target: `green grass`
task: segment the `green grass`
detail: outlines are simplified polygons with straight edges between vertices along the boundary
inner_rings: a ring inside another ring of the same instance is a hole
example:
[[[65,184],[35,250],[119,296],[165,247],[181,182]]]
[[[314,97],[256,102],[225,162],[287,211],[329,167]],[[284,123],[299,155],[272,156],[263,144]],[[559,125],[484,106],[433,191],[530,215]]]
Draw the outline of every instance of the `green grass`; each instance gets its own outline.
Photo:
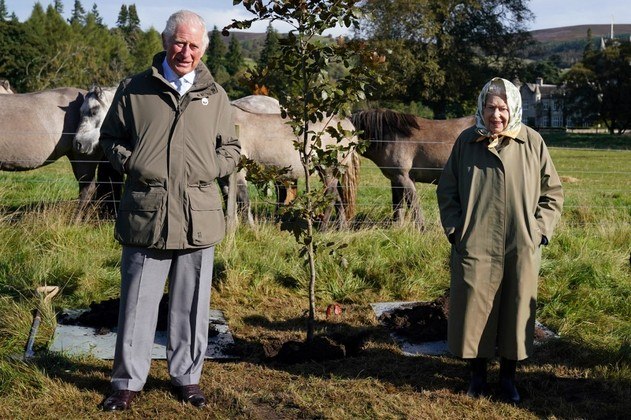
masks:
[[[539,289],[538,318],[562,337],[537,349],[532,360],[521,365],[518,376],[525,399],[522,407],[513,407],[491,400],[472,401],[462,394],[467,375],[464,363],[450,357],[404,357],[378,324],[368,303],[395,300],[431,300],[449,288],[448,245],[439,227],[434,185],[417,185],[428,228],[421,234],[409,224],[390,226],[390,184],[369,161],[363,160],[357,224],[350,230],[322,232],[317,239],[348,244],[335,256],[322,249],[318,257],[318,331],[372,332],[370,338],[359,356],[330,362],[283,365],[267,361],[265,350],[287,340],[304,338],[307,274],[292,236],[279,230],[273,220],[261,221],[253,227],[243,225],[217,248],[212,307],[223,310],[235,338],[239,361],[227,363],[207,363],[201,385],[209,398],[209,409],[200,412],[177,403],[168,393],[166,363],[155,360],[145,392],[127,417],[281,418],[619,418],[627,415],[631,386],[631,209],[630,150],[592,150],[606,138],[593,137],[586,150],[556,147],[555,142],[572,142],[576,135],[551,140],[551,154],[564,183],[567,207],[551,244],[544,250]],[[77,221],[74,212],[76,188],[67,163],[61,162],[36,171],[12,174],[0,172],[0,202],[4,210],[0,217],[0,418],[101,418],[97,405],[108,388],[110,362],[87,358],[70,358],[44,351],[55,327],[54,313],[64,308],[79,308],[118,295],[120,249],[112,236],[113,222],[94,218]],[[33,363],[23,363],[10,356],[22,353],[36,304],[45,311],[36,345],[37,357]],[[35,287],[45,284],[62,286],[62,294],[47,306],[33,294]],[[345,309],[340,318],[325,320],[325,308],[336,301]],[[265,216],[270,208],[261,206],[258,216]],[[492,364],[491,379],[497,376],[497,364]]]
[[[551,130],[553,131],[542,131],[541,133],[548,145],[554,147],[579,148],[607,149],[620,150],[631,150],[631,138],[628,134],[624,135],[597,134],[583,133],[566,133],[562,131]]]
[[[50,203],[65,200],[75,200],[78,195],[78,185],[72,173],[70,162],[64,158],[49,165],[31,171],[19,172],[0,172],[0,210],[5,214],[10,211],[43,203]]]

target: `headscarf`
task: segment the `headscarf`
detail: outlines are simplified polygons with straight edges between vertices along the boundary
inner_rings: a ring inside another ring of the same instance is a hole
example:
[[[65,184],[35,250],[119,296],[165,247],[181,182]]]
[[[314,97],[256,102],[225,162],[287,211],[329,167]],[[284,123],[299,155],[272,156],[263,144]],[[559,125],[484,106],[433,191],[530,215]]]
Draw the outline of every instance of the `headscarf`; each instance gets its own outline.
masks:
[[[500,138],[504,137],[515,138],[521,130],[522,108],[521,96],[517,87],[509,81],[503,78],[495,77],[488,82],[482,89],[479,95],[476,116],[476,130],[480,136],[477,141],[488,139],[489,143],[489,148],[495,147],[498,143]],[[492,134],[486,127],[484,121],[484,109],[487,97],[492,85],[499,87],[505,94],[509,113],[508,127],[499,134]]]

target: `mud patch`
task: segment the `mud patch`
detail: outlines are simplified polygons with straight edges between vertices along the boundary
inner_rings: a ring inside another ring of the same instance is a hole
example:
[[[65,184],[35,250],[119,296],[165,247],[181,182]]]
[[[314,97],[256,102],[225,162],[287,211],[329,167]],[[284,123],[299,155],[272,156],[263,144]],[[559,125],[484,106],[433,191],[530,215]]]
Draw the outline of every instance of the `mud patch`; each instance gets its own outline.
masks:
[[[449,353],[447,346],[447,322],[449,314],[449,297],[442,296],[433,301],[417,302],[387,302],[370,304],[380,323],[389,330],[393,338],[401,348],[404,354],[408,356],[413,356],[425,354],[432,355],[440,355]],[[559,337],[555,333],[536,320],[535,327],[535,345],[550,339]]]
[[[110,299],[99,302],[93,302],[87,309],[73,310],[65,310],[57,318],[58,323],[53,340],[49,350],[55,352],[60,352],[71,355],[90,355],[100,359],[113,359],[116,339],[116,332],[118,320],[119,299]],[[234,341],[221,311],[210,309],[208,337],[208,345],[205,357],[211,359],[235,359],[236,357],[232,352]],[[168,307],[168,295],[164,294],[159,305],[158,319],[152,354],[152,359],[166,359],[166,354]]]

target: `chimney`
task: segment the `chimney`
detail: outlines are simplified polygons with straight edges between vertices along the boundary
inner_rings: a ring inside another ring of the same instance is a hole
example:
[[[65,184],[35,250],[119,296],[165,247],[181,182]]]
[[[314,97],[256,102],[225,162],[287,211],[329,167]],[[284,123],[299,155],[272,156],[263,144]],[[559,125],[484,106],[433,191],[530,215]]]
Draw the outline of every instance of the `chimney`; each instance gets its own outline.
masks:
[[[543,78],[541,77],[537,77],[536,80],[536,84],[540,86],[544,85],[543,84]]]

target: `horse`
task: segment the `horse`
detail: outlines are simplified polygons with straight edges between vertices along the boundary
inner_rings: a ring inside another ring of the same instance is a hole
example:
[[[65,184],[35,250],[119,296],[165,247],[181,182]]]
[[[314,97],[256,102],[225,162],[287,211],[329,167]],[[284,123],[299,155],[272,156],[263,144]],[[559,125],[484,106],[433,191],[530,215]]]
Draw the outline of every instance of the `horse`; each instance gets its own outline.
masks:
[[[92,86],[88,91],[80,108],[80,121],[73,140],[73,148],[77,152],[99,162],[98,166],[96,186],[96,196],[102,203],[102,213],[106,216],[116,215],[116,208],[122,194],[123,175],[117,172],[106,158],[98,142],[100,135],[100,128],[114,97],[116,87],[103,88],[99,86]]]
[[[5,79],[0,79],[0,94],[12,94],[14,93],[11,88],[10,85],[9,81]]]
[[[238,129],[242,155],[262,165],[289,169],[276,183],[279,203],[291,201],[284,189],[284,184],[295,184],[298,179],[305,178],[299,152],[294,146],[294,142],[298,139],[289,125],[287,118],[282,118],[279,105],[276,99],[262,95],[252,95],[232,101],[234,121]],[[359,167],[359,157],[352,146],[349,151],[341,155],[340,163],[346,167],[341,179],[341,186],[330,168],[317,168],[328,194],[335,196],[335,207],[338,211],[339,224],[343,225],[354,215]],[[348,119],[341,120],[335,116],[328,116],[323,121],[310,124],[308,130],[316,132],[324,131],[326,127],[337,127],[338,122],[346,131],[353,131],[354,127]],[[238,198],[240,204],[245,203],[249,221],[251,217],[247,195],[245,170],[240,170],[237,176]],[[322,149],[338,144],[336,140],[325,132],[322,137]],[[357,142],[356,138],[342,140],[339,145],[348,147]],[[331,214],[329,209],[323,216],[323,225],[327,224]]]
[[[0,133],[0,171],[23,171],[35,169],[51,163],[64,156],[70,160],[74,176],[79,183],[79,198],[81,203],[87,203],[93,196],[97,162],[88,155],[76,151],[73,147],[73,138],[80,119],[80,110],[86,91],[78,88],[66,87],[32,93],[0,95],[0,127],[4,127]]]
[[[455,140],[463,130],[475,124],[475,116],[470,116],[446,120],[431,120],[386,109],[373,109],[353,113],[351,120],[358,131],[360,140],[369,142],[368,148],[361,154],[375,163],[380,169],[383,175],[390,180],[391,185],[393,216],[396,223],[402,221],[407,207],[411,213],[412,219],[419,230],[424,230],[424,219],[415,188],[415,182],[428,183],[436,183],[449,156]]]
[[[293,141],[297,140],[291,128],[281,116],[279,102],[272,98],[260,95],[252,95],[232,102],[234,121],[238,128],[242,154],[250,159],[263,165],[271,165],[283,168],[290,167],[290,172],[285,176],[289,181],[304,177],[298,151],[294,148]],[[98,149],[99,132],[102,121],[111,104],[116,88],[92,88],[86,95],[85,104],[81,109],[81,121],[75,137],[75,147],[85,152]],[[342,178],[344,186],[340,186],[329,170],[324,171],[324,182],[327,188],[336,198],[336,207],[342,224],[353,215],[354,209],[359,161],[358,155],[354,151],[346,155],[343,162],[348,168]],[[240,206],[246,209],[249,220],[252,220],[247,191],[246,173],[242,169],[237,176],[237,195]],[[336,142],[328,134],[323,137],[323,146]],[[218,181],[224,191],[228,188],[228,179],[223,179]],[[349,120],[340,121],[346,130],[353,130]],[[321,130],[326,125],[320,124],[311,125],[311,129]],[[333,116],[327,125],[337,125],[338,119]],[[348,145],[351,140],[345,140],[344,145]],[[281,197],[279,201],[285,201]]]

